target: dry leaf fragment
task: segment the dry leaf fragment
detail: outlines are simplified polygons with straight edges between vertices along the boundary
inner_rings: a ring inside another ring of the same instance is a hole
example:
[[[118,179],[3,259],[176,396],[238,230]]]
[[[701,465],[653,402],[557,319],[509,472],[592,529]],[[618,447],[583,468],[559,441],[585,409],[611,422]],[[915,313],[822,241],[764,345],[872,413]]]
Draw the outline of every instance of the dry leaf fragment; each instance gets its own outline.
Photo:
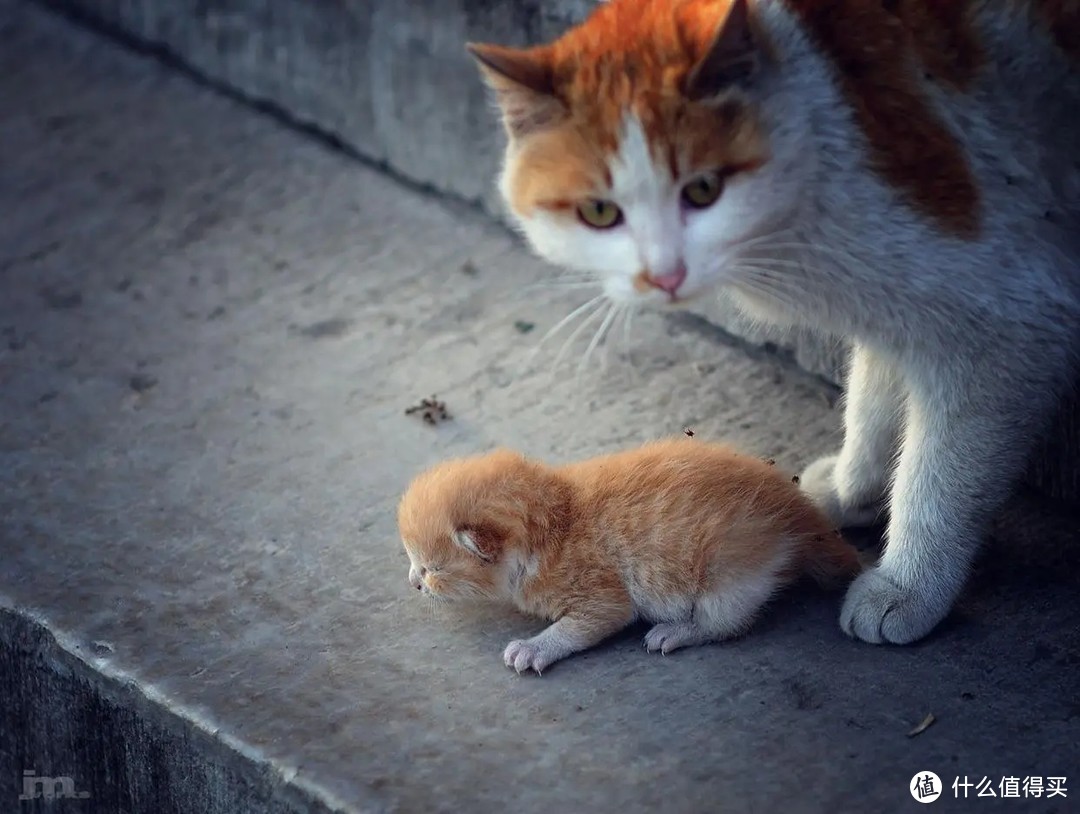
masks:
[[[928,713],[926,717],[915,727],[907,733],[907,737],[911,738],[919,735],[931,726],[936,720],[935,716],[931,713]]]

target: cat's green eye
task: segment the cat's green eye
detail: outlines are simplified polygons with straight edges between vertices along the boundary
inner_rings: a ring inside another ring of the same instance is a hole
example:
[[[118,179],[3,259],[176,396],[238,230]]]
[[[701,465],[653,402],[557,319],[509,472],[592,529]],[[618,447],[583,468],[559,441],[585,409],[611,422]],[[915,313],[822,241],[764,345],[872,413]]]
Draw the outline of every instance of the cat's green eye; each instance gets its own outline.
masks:
[[[609,200],[595,199],[578,204],[577,209],[577,215],[582,222],[595,229],[607,229],[612,228],[620,224],[623,218],[622,212],[618,206]]]
[[[682,198],[688,206],[699,209],[708,207],[717,201],[723,190],[723,180],[720,174],[716,172],[709,172],[699,176],[685,185],[682,191]]]

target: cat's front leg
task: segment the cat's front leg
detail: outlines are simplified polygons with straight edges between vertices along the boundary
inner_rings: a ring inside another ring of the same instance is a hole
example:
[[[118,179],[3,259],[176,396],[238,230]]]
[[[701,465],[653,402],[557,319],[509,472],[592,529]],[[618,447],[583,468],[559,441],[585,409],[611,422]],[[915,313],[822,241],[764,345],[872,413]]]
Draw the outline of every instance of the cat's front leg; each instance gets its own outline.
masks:
[[[853,351],[845,398],[844,441],[840,454],[823,457],[811,464],[800,476],[800,486],[839,527],[870,526],[877,520],[888,482],[890,466],[894,457],[906,398],[902,379],[893,363],[865,347],[857,346]]]
[[[550,665],[575,653],[590,648],[623,629],[634,620],[633,610],[628,606],[590,613],[570,613],[562,617],[538,634],[527,640],[516,640],[509,643],[504,652],[504,663],[519,673],[531,669],[539,674]]]
[[[1047,399],[1018,383],[994,381],[995,371],[987,371],[981,381],[957,382],[939,387],[928,381],[911,389],[904,438],[891,494],[891,513],[884,552],[878,565],[859,576],[848,590],[839,621],[844,632],[870,643],[909,643],[924,637],[947,615],[965,582],[972,561],[990,521],[1001,506],[1022,469],[1042,414],[1041,403]]]

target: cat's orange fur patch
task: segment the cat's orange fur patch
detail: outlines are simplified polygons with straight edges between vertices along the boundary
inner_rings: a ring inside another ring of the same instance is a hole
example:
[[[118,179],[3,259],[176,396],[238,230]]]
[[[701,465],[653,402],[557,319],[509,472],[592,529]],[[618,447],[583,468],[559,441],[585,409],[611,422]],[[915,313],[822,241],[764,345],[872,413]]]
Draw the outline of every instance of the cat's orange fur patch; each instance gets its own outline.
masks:
[[[911,35],[912,44],[923,65],[933,78],[961,90],[968,88],[986,59],[975,29],[971,0],[951,0],[947,2],[928,2],[924,0],[898,0],[895,11]]]
[[[600,197],[602,192],[610,187],[611,181],[604,153],[588,137],[572,127],[566,126],[534,135],[524,142],[518,163],[522,170],[516,176],[511,191],[511,204],[518,213],[530,214],[535,207],[558,211],[569,211],[578,203],[589,198]]]
[[[786,0],[837,71],[837,77],[870,148],[872,165],[892,186],[907,195],[913,207],[939,223],[946,230],[963,237],[975,237],[979,227],[979,191],[961,144],[934,112],[918,77],[920,51],[910,52],[916,34],[933,37],[935,41],[966,45],[948,57],[943,54],[926,67],[942,71],[953,81],[969,81],[974,68],[958,61],[957,54],[972,52],[978,47],[962,13],[929,10],[938,5],[932,0],[907,0],[903,17],[889,13],[881,3],[858,0]]]

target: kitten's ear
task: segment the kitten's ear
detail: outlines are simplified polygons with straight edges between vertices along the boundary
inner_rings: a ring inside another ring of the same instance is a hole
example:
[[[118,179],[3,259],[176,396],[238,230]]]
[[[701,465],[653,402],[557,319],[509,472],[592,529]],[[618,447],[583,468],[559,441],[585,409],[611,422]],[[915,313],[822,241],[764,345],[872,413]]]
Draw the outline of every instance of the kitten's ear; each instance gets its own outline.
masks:
[[[455,544],[471,553],[486,563],[495,562],[497,550],[497,542],[492,532],[474,527],[468,527],[453,530],[451,537]]]
[[[488,44],[469,43],[466,48],[476,60],[487,83],[494,91],[503,115],[504,125],[511,138],[519,138],[558,121],[566,112],[565,106],[556,93],[553,68],[549,51],[543,47],[520,49]]]
[[[753,78],[759,69],[762,51],[753,26],[747,0],[733,0],[727,17],[714,36],[709,48],[687,77],[686,92],[688,98],[697,101],[714,97],[733,87],[745,87]]]

